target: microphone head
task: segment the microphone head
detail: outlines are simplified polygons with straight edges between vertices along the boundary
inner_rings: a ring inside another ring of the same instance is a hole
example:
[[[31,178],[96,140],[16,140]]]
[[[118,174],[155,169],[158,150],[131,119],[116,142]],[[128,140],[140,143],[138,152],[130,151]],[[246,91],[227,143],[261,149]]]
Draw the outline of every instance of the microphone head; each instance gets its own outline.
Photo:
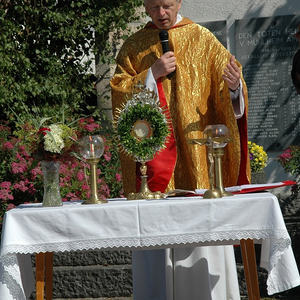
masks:
[[[168,40],[168,31],[166,30],[162,30],[159,32],[159,36],[161,41]]]

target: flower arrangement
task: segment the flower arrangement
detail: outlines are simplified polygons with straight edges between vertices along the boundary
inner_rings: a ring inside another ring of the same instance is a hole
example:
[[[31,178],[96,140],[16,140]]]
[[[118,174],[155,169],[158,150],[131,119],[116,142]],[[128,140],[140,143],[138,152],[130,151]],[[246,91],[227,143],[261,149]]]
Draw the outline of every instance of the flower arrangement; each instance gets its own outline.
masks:
[[[45,122],[50,118],[44,118],[40,121],[36,123],[34,119],[19,123],[17,129],[14,133],[20,144],[23,145],[30,155],[35,159],[39,161],[41,160],[66,159],[71,159],[70,153],[74,150],[75,145],[78,138],[78,134],[75,129],[65,124],[59,123],[55,124],[45,125]]]
[[[250,159],[250,162],[251,172],[254,173],[262,171],[266,166],[267,165],[268,157],[267,153],[264,151],[263,146],[257,145],[256,143],[249,141],[248,142],[248,147]]]
[[[63,201],[69,201],[90,198],[89,175],[89,164],[82,160],[72,159],[71,150],[75,148],[76,143],[68,138],[75,132],[77,138],[86,135],[98,134],[102,130],[99,124],[91,117],[79,118],[68,126],[73,131],[67,131],[67,135],[63,139],[66,143],[59,153],[50,151],[37,147],[38,143],[44,147],[45,137],[47,136],[52,139],[48,129],[55,133],[55,127],[45,125],[40,127],[40,130],[36,130],[34,126],[29,127],[30,121],[16,124],[17,129],[13,130],[6,122],[0,122],[0,224],[1,227],[1,219],[5,211],[25,202],[41,202],[43,195],[43,182],[41,166],[38,158],[45,157],[53,156],[61,160],[59,184],[61,196]],[[97,167],[97,180],[99,197],[103,198],[116,197],[123,197],[122,184],[122,177],[120,171],[120,166],[117,146],[108,134],[105,138],[105,146],[104,153]],[[66,155],[69,159],[60,159]],[[52,148],[48,150],[60,150]],[[42,133],[46,131],[46,136]],[[22,140],[24,136],[27,140]],[[71,147],[69,143],[73,143]]]
[[[284,151],[279,157],[279,161],[280,163],[283,167],[285,171],[291,174],[297,178],[299,181],[300,173],[300,146],[293,146],[293,145],[284,150]]]

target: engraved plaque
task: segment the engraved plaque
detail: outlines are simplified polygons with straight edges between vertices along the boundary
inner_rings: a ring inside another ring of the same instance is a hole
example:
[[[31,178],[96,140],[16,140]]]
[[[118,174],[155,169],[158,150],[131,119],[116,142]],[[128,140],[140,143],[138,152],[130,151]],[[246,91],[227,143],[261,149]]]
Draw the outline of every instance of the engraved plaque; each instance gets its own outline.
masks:
[[[243,72],[248,89],[249,95],[248,131],[249,139],[263,145],[266,150],[271,151],[280,151],[292,144],[300,144],[300,138],[299,134],[300,124],[300,99],[293,86],[290,74],[293,56],[298,47],[298,42],[295,38],[294,35],[300,22],[300,16],[289,15],[264,18],[258,18],[238,20],[235,22],[236,56],[243,66]]]
[[[224,46],[226,49],[227,47],[227,38],[226,25],[226,21],[211,21],[213,22],[209,22],[197,23],[210,30]]]

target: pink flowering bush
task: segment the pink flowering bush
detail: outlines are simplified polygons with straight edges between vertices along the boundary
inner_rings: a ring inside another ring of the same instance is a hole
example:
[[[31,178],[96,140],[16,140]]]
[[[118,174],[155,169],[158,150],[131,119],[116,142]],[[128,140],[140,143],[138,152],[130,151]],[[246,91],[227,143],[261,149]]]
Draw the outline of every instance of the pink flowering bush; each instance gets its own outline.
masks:
[[[41,202],[43,195],[43,180],[42,173],[39,161],[29,153],[23,144],[20,135],[16,136],[6,124],[0,124],[0,158],[1,162],[0,167],[0,223],[5,211],[14,207],[19,204],[24,203]],[[75,159],[61,160],[60,169],[60,185],[63,201],[71,201],[88,198],[90,196],[89,177],[89,165],[83,160]],[[122,196],[122,182],[117,147],[109,138],[104,136],[105,144],[104,154],[101,158],[97,169],[98,179],[98,192],[100,198],[118,197]],[[78,120],[75,126],[78,137],[90,134],[97,134],[101,128],[92,117],[88,118],[82,118]]]
[[[300,146],[292,145],[285,150],[278,158],[280,163],[286,172],[294,176],[297,184],[293,185],[291,189],[291,196],[287,199],[281,203],[281,207],[285,213],[289,214],[297,212],[296,214],[300,213],[297,203],[299,203],[300,193]]]
[[[285,150],[279,157],[279,161],[283,167],[285,171],[291,174],[297,178],[299,181],[300,177],[300,146],[291,146]]]
[[[41,183],[40,172],[37,174],[33,165],[33,158],[28,153],[23,145],[19,144],[17,139],[12,134],[10,128],[4,125],[0,125],[0,158],[1,162],[0,169],[0,191],[1,211],[12,208],[16,205],[28,201],[34,202],[36,196],[39,196],[36,189],[41,190]]]

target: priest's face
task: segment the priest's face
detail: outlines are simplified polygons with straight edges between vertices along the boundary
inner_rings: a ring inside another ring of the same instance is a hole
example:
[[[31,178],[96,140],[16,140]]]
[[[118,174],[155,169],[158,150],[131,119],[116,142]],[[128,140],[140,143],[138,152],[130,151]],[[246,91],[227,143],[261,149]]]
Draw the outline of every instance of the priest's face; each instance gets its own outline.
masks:
[[[172,27],[176,22],[178,12],[181,6],[181,1],[183,0],[145,0],[144,2],[146,11],[149,15],[151,18],[153,23],[160,29],[168,29]]]

